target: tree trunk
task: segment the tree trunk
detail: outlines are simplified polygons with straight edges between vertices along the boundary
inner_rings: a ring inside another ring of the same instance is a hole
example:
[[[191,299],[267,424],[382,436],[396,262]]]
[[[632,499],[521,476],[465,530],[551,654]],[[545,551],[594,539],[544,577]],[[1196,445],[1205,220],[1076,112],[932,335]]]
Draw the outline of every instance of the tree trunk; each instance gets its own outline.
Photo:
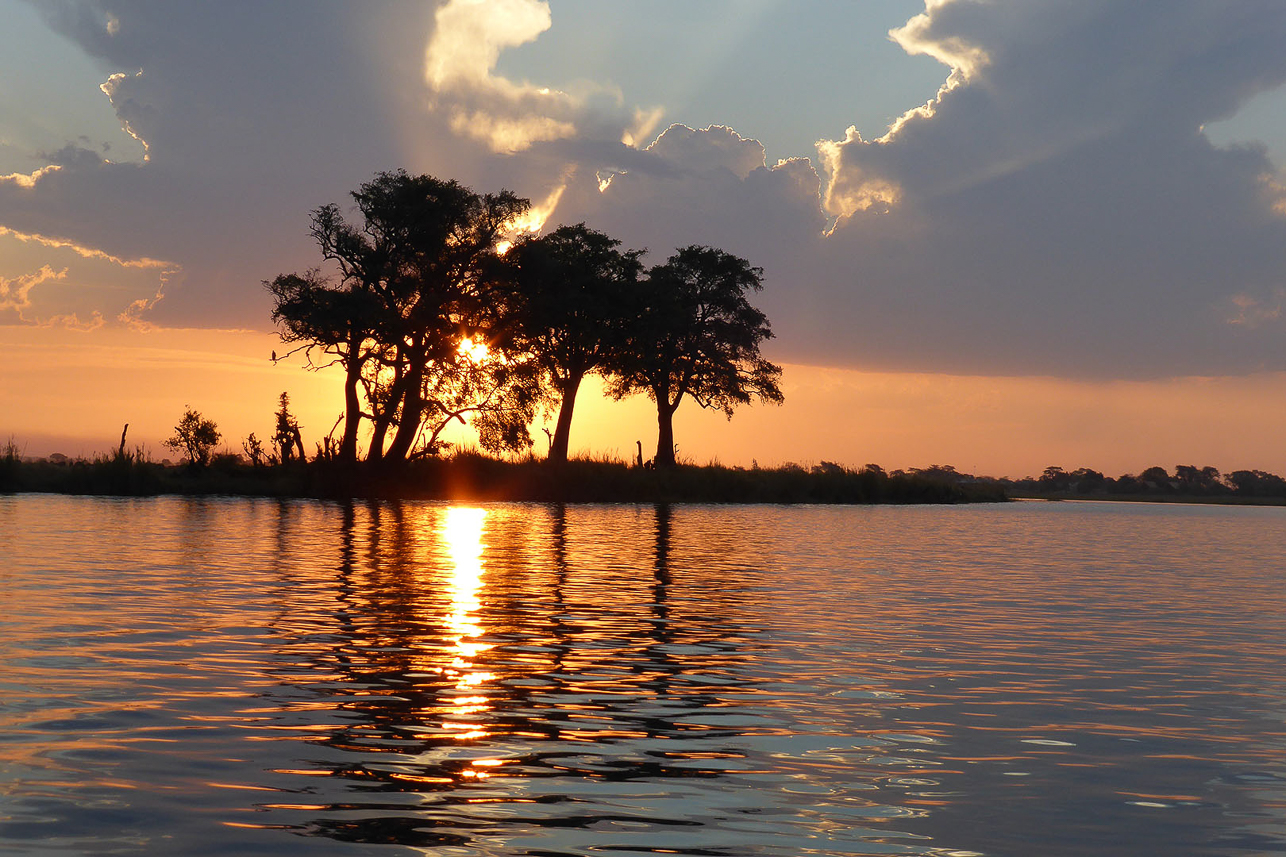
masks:
[[[552,438],[548,461],[559,463],[565,463],[568,457],[570,428],[572,420],[576,396],[579,386],[583,379],[583,373],[571,374],[562,386],[560,407],[554,433]]]
[[[421,371],[418,367],[410,373],[401,408],[400,422],[392,443],[385,455],[386,460],[399,463],[406,461],[421,427],[421,420],[424,409]]]
[[[355,463],[357,459],[357,438],[360,428],[361,411],[358,390],[360,380],[361,366],[356,361],[356,353],[350,340],[349,363],[347,368],[345,386],[345,423],[338,458],[345,463]]]
[[[383,403],[378,405],[372,401],[372,406],[374,411],[372,437],[366,460],[371,464],[382,462],[385,452],[384,448],[387,434],[397,410],[397,404],[403,394],[405,377],[401,372],[400,365],[396,371],[396,376],[389,388],[387,397]]]
[[[401,358],[402,362],[409,365],[408,372],[396,381],[397,386],[390,403],[396,409],[396,402],[401,399],[399,423],[392,442],[382,456],[386,462],[400,463],[406,461],[420,428],[421,418],[424,410],[422,389],[425,358],[417,343],[412,343]]]
[[[658,397],[658,445],[654,464],[655,468],[676,466],[672,418],[678,404],[671,406],[665,397]]]

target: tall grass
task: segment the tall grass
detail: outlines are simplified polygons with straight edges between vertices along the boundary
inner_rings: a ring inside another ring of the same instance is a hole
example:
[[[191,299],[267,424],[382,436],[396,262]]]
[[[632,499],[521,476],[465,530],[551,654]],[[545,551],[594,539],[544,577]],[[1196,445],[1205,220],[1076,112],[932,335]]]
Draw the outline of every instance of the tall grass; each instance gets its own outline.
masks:
[[[609,454],[575,457],[561,465],[538,459],[499,460],[472,449],[461,449],[448,456],[417,461],[394,469],[347,464],[330,459],[255,467],[232,455],[218,455],[208,468],[155,464],[142,448],[61,464],[45,461],[23,462],[12,439],[0,452],[0,490],[123,495],[186,494],[226,494],[260,496],[423,498],[469,501],[506,500],[562,502],[841,503],[948,503],[1004,500],[1003,491],[996,486],[963,484],[958,480],[914,474],[887,474],[877,469],[850,470],[828,462],[806,469],[794,464],[776,468],[739,468],[714,463],[661,469],[640,468]]]
[[[22,463],[22,454],[14,438],[10,436],[0,448],[0,491],[13,491],[18,489],[18,478]]]

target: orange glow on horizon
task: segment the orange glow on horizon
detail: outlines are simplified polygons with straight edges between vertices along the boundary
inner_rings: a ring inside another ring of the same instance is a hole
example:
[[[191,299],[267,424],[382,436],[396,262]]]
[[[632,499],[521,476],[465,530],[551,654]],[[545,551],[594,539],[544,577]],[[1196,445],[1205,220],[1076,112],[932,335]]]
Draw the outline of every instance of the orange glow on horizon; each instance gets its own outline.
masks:
[[[963,376],[865,371],[784,364],[783,407],[741,407],[731,421],[685,402],[674,418],[680,459],[742,466],[811,465],[829,460],[856,468],[871,462],[890,469],[950,464],[962,471],[995,476],[1038,476],[1045,466],[1090,467],[1112,476],[1179,464],[1286,472],[1280,437],[1286,433],[1286,373],[1144,381],[1076,381],[1056,378]],[[161,446],[188,404],[216,422],[224,437],[219,449],[235,453],[248,433],[269,436],[280,392],[288,391],[308,449],[332,427],[343,408],[341,376],[333,369],[311,372],[294,359],[273,364],[267,356],[282,343],[268,332],[157,328],[146,333],[108,324],[92,332],[11,324],[4,330],[8,357],[0,369],[0,441],[11,437],[23,455],[89,457],[116,449],[124,423],[130,423],[128,446],[143,445],[157,461],[172,455]],[[605,397],[601,380],[591,377],[579,391],[570,453],[632,461],[640,440],[647,458],[656,450],[656,412],[651,402],[641,395],[617,402]],[[468,445],[474,436],[466,426],[452,426],[448,440]],[[540,423],[531,432],[543,442]]]

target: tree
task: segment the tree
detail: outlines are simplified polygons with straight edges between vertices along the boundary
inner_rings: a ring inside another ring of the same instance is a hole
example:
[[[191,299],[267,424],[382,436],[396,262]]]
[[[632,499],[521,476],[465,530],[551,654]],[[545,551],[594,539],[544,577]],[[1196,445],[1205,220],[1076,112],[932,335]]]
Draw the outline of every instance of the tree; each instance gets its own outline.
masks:
[[[253,467],[257,469],[263,467],[268,458],[262,443],[252,431],[242,444],[243,451]]]
[[[563,226],[546,235],[521,239],[505,255],[513,285],[508,294],[508,331],[516,348],[531,356],[549,409],[557,408],[557,418],[550,444],[549,461],[567,461],[570,430],[578,388],[588,374],[607,370],[624,345],[629,319],[629,309],[642,266],[638,259],[642,251],[619,251],[620,242],[583,224]]]
[[[275,427],[272,441],[280,463],[287,464],[294,459],[304,461],[306,457],[299,424],[296,417],[290,413],[288,393],[283,391],[279,398],[280,408],[275,414]]]
[[[781,369],[760,355],[760,344],[773,336],[766,316],[749,303],[745,293],[762,289],[762,271],[739,257],[711,247],[691,246],[681,249],[665,263],[651,268],[641,285],[631,333],[615,367],[610,392],[618,398],[640,390],[656,401],[658,412],[658,443],[655,465],[672,466],[676,463],[673,433],[673,416],[684,397],[689,397],[705,408],[718,408],[730,419],[735,408],[756,398],[773,404],[784,401],[779,385]]]
[[[1139,474],[1137,480],[1152,490],[1156,490],[1169,494],[1173,489],[1170,476],[1164,467],[1154,466],[1148,468]]]
[[[175,435],[164,441],[163,445],[172,450],[185,455],[192,467],[204,467],[209,464],[213,449],[221,438],[215,422],[206,419],[189,407],[185,407],[185,413],[175,428]]]
[[[523,399],[496,388],[521,376],[498,360],[482,361],[479,356],[504,345],[492,341],[497,322],[488,280],[495,272],[496,245],[530,203],[507,191],[482,196],[457,183],[399,171],[381,173],[351,194],[361,216],[361,223],[348,223],[336,205],[322,206],[313,212],[312,232],[325,260],[337,268],[338,281],[328,281],[317,272],[280,276],[267,285],[277,300],[273,316],[283,327],[282,337],[307,352],[320,351],[345,368],[345,428],[340,447],[341,460],[356,460],[357,437],[363,418],[371,422],[367,461],[399,462],[438,451],[440,429],[452,419],[470,414],[482,425],[492,418],[513,426],[497,413]],[[486,435],[491,442],[521,446],[530,436],[509,429]],[[459,400],[466,393],[475,397],[470,402]],[[480,377],[480,365],[490,370]]]
[[[344,428],[339,447],[339,459],[349,462],[356,461],[358,436],[363,413],[359,396],[364,369],[372,354],[372,340],[378,303],[376,295],[366,286],[365,279],[351,271],[341,275],[339,282],[328,281],[314,268],[303,274],[280,275],[265,285],[274,297],[273,321],[278,324],[280,339],[289,344],[296,344],[305,354],[309,367],[314,369],[339,364],[344,370]],[[320,242],[329,227],[329,217],[321,215],[328,209],[320,209],[314,216],[313,233]]]

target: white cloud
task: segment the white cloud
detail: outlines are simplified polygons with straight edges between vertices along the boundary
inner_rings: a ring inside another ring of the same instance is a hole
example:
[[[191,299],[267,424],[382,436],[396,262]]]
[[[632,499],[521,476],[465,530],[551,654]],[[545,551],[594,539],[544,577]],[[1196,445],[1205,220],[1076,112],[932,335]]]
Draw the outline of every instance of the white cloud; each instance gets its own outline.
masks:
[[[49,165],[38,169],[29,174],[17,173],[0,176],[0,182],[7,183],[20,188],[31,189],[45,176],[61,169],[60,165]]]
[[[535,142],[565,138],[576,134],[575,125],[566,118],[577,109],[570,95],[530,84],[518,84],[494,73],[501,51],[530,42],[551,26],[550,7],[541,0],[448,0],[435,14],[435,29],[426,49],[425,78],[431,89],[438,94],[449,112],[452,131],[487,142],[496,152],[521,152]]]
[[[470,86],[494,90],[514,98],[533,90],[492,74],[502,50],[532,41],[551,26],[549,5],[541,0],[450,0],[435,12],[435,30],[426,51],[426,78],[433,89],[441,91],[460,86]]]
[[[604,133],[630,144],[648,132],[660,117],[657,111],[625,110],[619,92],[602,85],[574,94],[534,83],[512,81],[494,71],[502,51],[533,41],[551,26],[551,10],[545,0],[449,0],[436,11],[434,29],[425,53],[425,80],[435,97],[433,103],[448,114],[452,131],[485,142],[494,152],[513,153],[526,150],[536,143]]]
[[[7,312],[15,312],[19,320],[26,321],[23,312],[31,307],[30,292],[37,286],[50,281],[58,281],[66,278],[67,268],[55,272],[49,265],[44,265],[37,272],[12,278],[0,277],[0,318]]]
[[[647,147],[648,151],[686,170],[704,172],[725,168],[742,180],[755,169],[765,166],[765,148],[756,140],[744,138],[731,128],[715,125],[699,131],[681,124],[673,124]]]
[[[147,121],[150,110],[147,106],[139,103],[131,95],[132,88],[130,84],[138,81],[144,74],[140,69],[136,74],[114,73],[99,87],[114,108],[122,126],[122,130],[142,146],[144,161],[150,160],[150,146],[137,129]],[[109,32],[116,33],[109,25]]]
[[[146,257],[131,259],[122,258],[93,247],[88,247],[70,240],[33,233],[20,232],[0,225],[0,237],[9,237],[23,243],[33,243],[55,249],[66,249],[83,258],[101,260],[125,268],[160,268],[173,267],[173,263]]]
[[[921,54],[933,57],[960,74],[965,79],[973,75],[990,62],[989,53],[979,44],[962,35],[951,32],[939,32],[939,26],[944,18],[951,17],[953,13],[962,12],[966,15],[973,11],[968,7],[985,5],[977,0],[926,0],[926,11],[913,17],[903,26],[890,31],[890,37],[911,55]]]

